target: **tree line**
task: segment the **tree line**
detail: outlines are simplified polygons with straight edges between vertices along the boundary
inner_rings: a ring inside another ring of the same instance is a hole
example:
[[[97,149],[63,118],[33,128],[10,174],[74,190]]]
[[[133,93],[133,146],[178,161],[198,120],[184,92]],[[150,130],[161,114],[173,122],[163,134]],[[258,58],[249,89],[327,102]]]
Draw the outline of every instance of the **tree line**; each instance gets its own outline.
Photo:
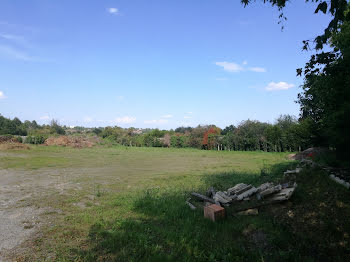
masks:
[[[249,120],[243,121],[236,126],[232,125],[226,127],[222,129],[214,125],[200,125],[196,127],[179,127],[174,130],[161,130],[157,129],[149,130],[140,134],[137,129],[133,128],[124,129],[120,127],[110,127],[95,129],[93,132],[104,138],[126,146],[164,147],[185,148],[193,148],[211,150],[255,151],[258,150],[269,152],[297,151],[305,149],[312,146],[310,138],[310,124],[308,120],[304,121],[298,121],[295,117],[288,115],[281,115],[274,124],[266,123],[254,120]]]
[[[60,126],[57,121],[53,120],[50,125],[40,125],[33,121],[27,121],[21,122],[17,117],[11,120],[0,115],[0,135],[9,135],[28,136],[26,141],[30,143],[37,144],[43,143],[49,135],[66,134],[91,134],[96,135],[102,138],[106,141],[125,146],[152,147],[194,148],[208,150],[217,150],[254,151],[258,150],[270,152],[297,151],[312,146],[310,138],[311,130],[309,121],[298,121],[295,117],[288,115],[281,115],[273,124],[252,120],[243,121],[236,126],[230,125],[222,129],[214,125],[199,125],[196,127],[179,127],[175,129],[168,130],[150,129],[124,128],[116,126],[93,128],[78,127],[70,128],[64,126]]]
[[[35,135],[42,134],[40,135],[61,134],[65,134],[65,127],[60,126],[57,120],[53,120],[51,121],[50,125],[39,125],[35,120],[31,121],[27,120],[23,122],[16,117],[12,120],[3,116],[0,113],[0,135],[15,135],[20,136]]]

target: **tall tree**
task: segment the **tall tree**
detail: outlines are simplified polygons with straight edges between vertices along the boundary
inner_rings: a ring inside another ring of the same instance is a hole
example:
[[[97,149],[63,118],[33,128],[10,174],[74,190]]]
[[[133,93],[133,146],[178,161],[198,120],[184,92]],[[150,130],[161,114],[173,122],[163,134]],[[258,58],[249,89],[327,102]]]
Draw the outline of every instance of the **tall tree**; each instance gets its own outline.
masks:
[[[347,0],[331,0],[327,1],[317,0],[305,0],[305,2],[313,2],[318,3],[314,13],[321,12],[325,14],[330,14],[332,18],[328,26],[324,29],[324,33],[313,38],[314,48],[317,54],[313,54],[308,62],[303,69],[297,69],[297,74],[304,77],[303,91],[298,96],[298,102],[301,107],[301,117],[310,126],[312,131],[310,137],[313,144],[334,147],[338,152],[340,157],[346,157],[350,152],[350,138],[348,134],[350,133],[350,70],[350,54],[349,50],[350,46],[350,6]],[[283,9],[288,1],[286,0],[263,0],[264,3],[268,3],[273,6],[277,6],[281,13],[280,18],[284,20]],[[310,50],[310,41],[305,39],[303,49]],[[329,45],[331,51],[326,52],[322,50],[325,45]],[[249,0],[240,0],[246,7],[251,1]]]
[[[350,151],[350,139],[349,135],[350,131],[350,21],[346,21],[340,28],[338,32],[334,32],[331,39],[331,51],[312,56],[305,68],[305,82],[302,87],[303,91],[298,97],[302,113],[302,118],[307,118],[311,119],[314,127],[313,132],[316,144],[325,144],[336,148],[340,157],[345,157]]]

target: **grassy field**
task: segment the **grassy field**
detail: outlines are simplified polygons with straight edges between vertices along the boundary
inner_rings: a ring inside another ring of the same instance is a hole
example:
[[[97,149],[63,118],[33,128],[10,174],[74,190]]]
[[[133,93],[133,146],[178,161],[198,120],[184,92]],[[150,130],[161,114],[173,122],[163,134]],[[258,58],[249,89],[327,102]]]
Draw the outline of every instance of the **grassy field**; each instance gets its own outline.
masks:
[[[331,181],[321,170],[306,170],[297,177],[298,187],[290,202],[259,209],[259,215],[232,217],[218,223],[205,220],[201,210],[192,211],[184,204],[191,191],[204,192],[210,186],[220,189],[225,189],[240,182],[257,184],[268,181],[276,181],[281,178],[284,170],[296,166],[295,162],[287,161],[285,153],[203,151],[190,149],[100,147],[85,149],[34,146],[28,151],[0,151],[0,169],[7,170],[20,180],[29,182],[23,186],[32,191],[32,195],[21,204],[54,210],[44,214],[49,223],[44,223],[36,237],[25,243],[27,249],[17,256],[17,260],[99,261],[344,261],[349,259],[350,207],[349,191]]]

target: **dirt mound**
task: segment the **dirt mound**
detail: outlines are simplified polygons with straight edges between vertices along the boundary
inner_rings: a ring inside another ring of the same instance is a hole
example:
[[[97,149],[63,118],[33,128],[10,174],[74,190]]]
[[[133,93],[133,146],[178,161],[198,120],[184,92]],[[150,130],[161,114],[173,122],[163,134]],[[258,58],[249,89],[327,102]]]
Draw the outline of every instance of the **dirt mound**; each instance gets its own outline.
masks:
[[[28,145],[17,142],[0,142],[0,150],[27,150],[31,148]]]
[[[58,137],[50,137],[46,140],[44,144],[50,146],[54,145],[57,146],[67,146],[75,148],[84,148],[89,147],[89,148],[93,146],[100,141],[98,137],[92,137],[72,136],[60,136]]]
[[[11,135],[1,135],[0,138],[0,144],[7,143],[19,143],[19,142],[18,138]]]
[[[0,136],[0,150],[26,150],[31,148],[27,145],[20,143],[17,137],[12,136],[8,136],[4,135],[6,136]]]
[[[295,154],[290,154],[288,157],[289,159],[296,160],[310,159],[314,159],[323,154],[326,154],[330,152],[330,150],[326,148],[316,147],[312,147],[314,148],[309,148],[299,153]]]

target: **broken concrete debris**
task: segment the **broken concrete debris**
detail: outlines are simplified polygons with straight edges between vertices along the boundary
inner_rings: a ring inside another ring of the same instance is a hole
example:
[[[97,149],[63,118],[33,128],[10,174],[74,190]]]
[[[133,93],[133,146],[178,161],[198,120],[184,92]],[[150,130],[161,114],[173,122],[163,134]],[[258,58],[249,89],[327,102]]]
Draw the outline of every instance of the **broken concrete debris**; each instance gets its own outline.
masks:
[[[217,202],[221,202],[219,203],[226,204],[231,203],[233,199],[228,195],[221,191],[219,191],[214,195],[213,199]]]
[[[273,184],[268,182],[266,183],[265,183],[261,185],[257,188],[259,190],[257,192],[259,193],[271,187],[272,185],[273,187]]]
[[[335,181],[337,183],[342,185],[348,189],[350,189],[350,182],[349,177],[350,170],[345,168],[339,168],[331,167],[319,164],[309,159],[302,159],[299,163],[303,166],[308,166],[313,168],[318,167],[322,168],[322,169],[330,174],[329,176],[331,180]],[[284,174],[286,175],[299,173],[301,170],[301,168],[296,168],[296,170],[291,170],[293,171],[287,170]]]
[[[207,196],[194,192],[190,194],[198,200],[205,202],[202,206],[204,209],[204,216],[214,221],[216,221],[224,217],[225,208],[231,206],[238,205],[244,201],[248,203],[254,199],[262,202],[252,207],[244,208],[240,208],[237,214],[244,215],[257,215],[258,213],[257,207],[288,200],[292,195],[297,185],[294,181],[276,185],[270,182],[264,183],[257,187],[248,184],[240,183],[224,191],[217,191],[211,186],[207,191]],[[190,206],[191,210],[197,208],[187,199],[186,203]],[[256,198],[252,198],[255,194]]]
[[[207,191],[207,196],[209,197],[213,197],[216,193],[214,188],[213,187],[209,187],[209,189]]]
[[[248,209],[244,211],[239,212],[236,214],[241,215],[258,215],[258,209],[256,208],[252,208],[254,209]]]
[[[342,185],[348,189],[350,188],[350,183],[345,181],[345,180],[342,179],[338,177],[333,174],[331,174],[330,177],[330,179]]]
[[[300,173],[301,169],[302,168],[297,168],[294,170],[288,170],[284,172],[284,175],[292,174],[296,174]]]
[[[274,193],[279,192],[282,188],[282,186],[280,185],[275,186],[271,185],[270,187],[259,193],[261,195],[259,196],[265,197]]]
[[[291,181],[275,185],[271,182],[264,183],[257,187],[255,187],[249,184],[240,183],[233,186],[224,191],[217,191],[211,186],[207,191],[206,196],[194,192],[190,194],[197,199],[204,202],[204,216],[214,221],[225,216],[225,207],[238,205],[235,209],[236,214],[243,215],[258,215],[258,207],[260,207],[276,203],[289,200],[297,187],[295,180],[296,175],[302,171],[301,166],[293,170],[288,170],[284,172],[284,178]],[[300,163],[303,166],[320,167],[324,170],[330,173],[330,179],[342,185],[348,189],[350,189],[349,170],[322,166],[311,160],[306,159],[302,159]],[[257,199],[258,202],[252,203],[249,208],[244,205],[239,206],[239,203],[248,203]],[[196,208],[188,199],[186,202],[192,210]]]
[[[279,192],[272,196],[271,200],[274,201],[284,201],[289,199],[292,195],[295,189],[295,187],[291,187],[293,188],[289,188],[281,189]]]
[[[211,198],[194,192],[190,194],[195,197],[200,200],[208,202],[215,204],[215,200],[214,200]]]
[[[236,199],[239,201],[249,197],[257,192],[257,188],[253,187],[250,188],[250,189],[238,195]]]
[[[191,202],[189,202],[191,198],[189,198],[186,200],[186,204],[193,210],[197,209],[196,208]]]

